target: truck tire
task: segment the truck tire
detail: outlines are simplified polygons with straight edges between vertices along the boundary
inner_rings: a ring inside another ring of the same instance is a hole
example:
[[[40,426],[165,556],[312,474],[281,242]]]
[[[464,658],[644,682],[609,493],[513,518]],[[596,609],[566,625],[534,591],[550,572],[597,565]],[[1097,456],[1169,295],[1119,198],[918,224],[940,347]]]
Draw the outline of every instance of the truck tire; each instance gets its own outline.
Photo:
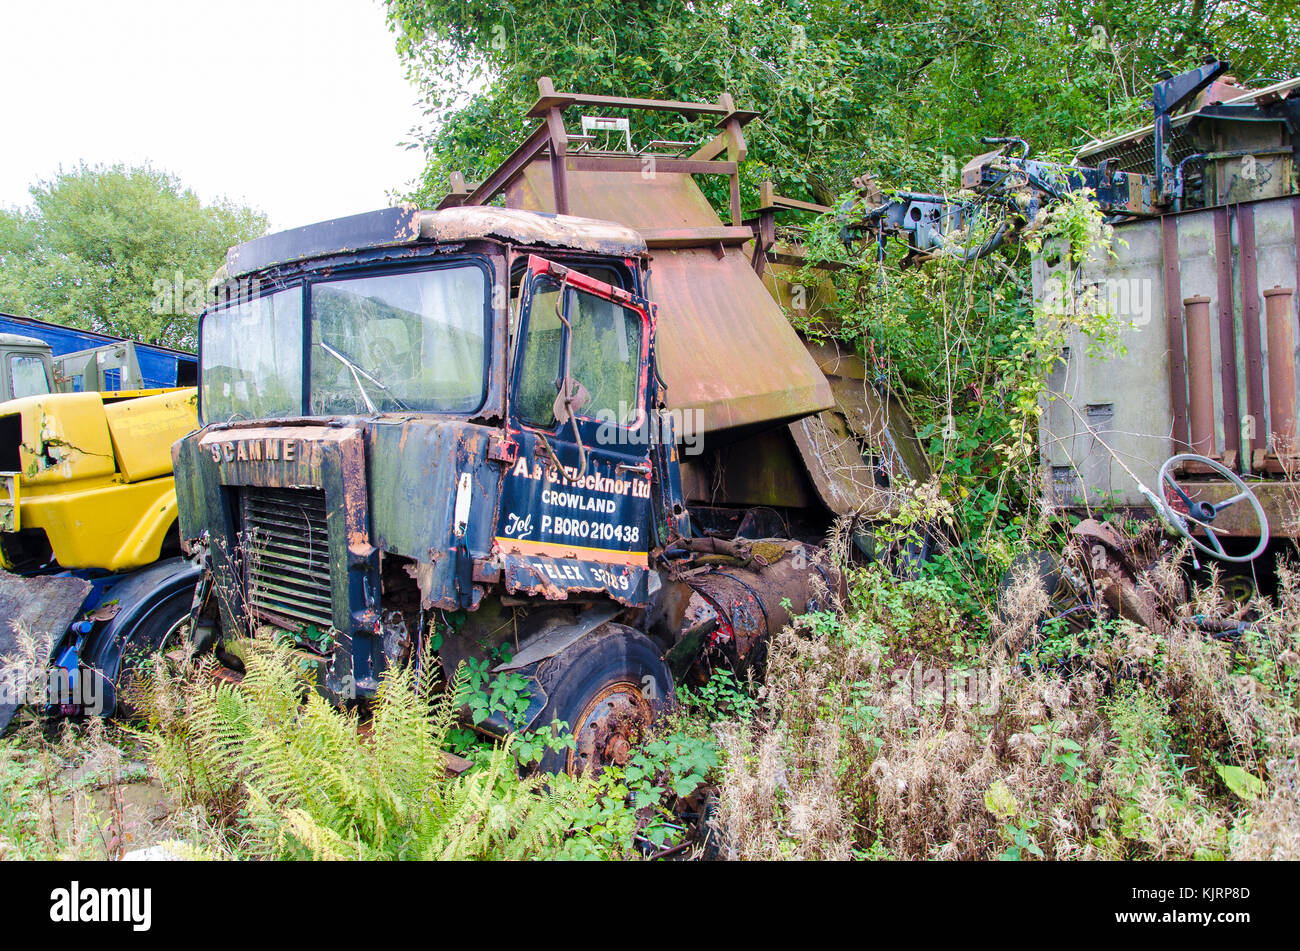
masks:
[[[119,689],[141,670],[158,651],[169,648],[189,618],[195,590],[200,571],[180,558],[158,562],[129,576],[108,593],[118,604],[117,614],[97,631],[82,657],[82,664],[100,681],[103,707],[97,714],[107,716],[133,714]]]
[[[674,694],[673,678],[659,648],[646,635],[622,625],[610,623],[600,627],[543,664],[537,677],[547,696],[547,703],[534,722],[537,729],[547,729],[556,719],[565,722],[575,739],[575,749],[547,750],[539,764],[539,770],[554,773],[567,772],[575,775],[591,770],[597,773],[604,765],[625,764],[657,715],[671,707]]]
[[[168,596],[149,608],[143,617],[125,634],[114,679],[114,693],[116,700],[116,715],[124,717],[133,716],[136,712],[130,702],[133,692],[131,682],[147,670],[148,666],[158,653],[173,649],[180,645],[185,624],[190,620],[193,591],[182,591]]]

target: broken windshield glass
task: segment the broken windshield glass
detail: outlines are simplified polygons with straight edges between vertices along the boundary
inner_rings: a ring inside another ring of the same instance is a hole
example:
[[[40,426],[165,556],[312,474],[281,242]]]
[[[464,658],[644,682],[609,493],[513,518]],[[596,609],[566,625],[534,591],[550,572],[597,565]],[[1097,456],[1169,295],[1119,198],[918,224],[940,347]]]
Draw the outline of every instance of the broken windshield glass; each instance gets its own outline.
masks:
[[[487,275],[474,264],[446,268],[314,283],[311,289],[312,348],[309,393],[310,415],[344,415],[390,411],[471,412],[481,404],[484,391]]]

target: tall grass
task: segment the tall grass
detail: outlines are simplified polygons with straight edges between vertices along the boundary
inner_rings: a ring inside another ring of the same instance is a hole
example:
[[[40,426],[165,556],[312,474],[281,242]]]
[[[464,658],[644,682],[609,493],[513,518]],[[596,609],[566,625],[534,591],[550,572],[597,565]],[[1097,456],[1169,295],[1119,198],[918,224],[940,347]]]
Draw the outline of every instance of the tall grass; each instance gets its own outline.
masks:
[[[977,639],[978,628],[958,613],[954,592],[934,580],[896,581],[875,567],[855,574],[849,603],[841,610],[807,617],[775,638],[763,706],[750,724],[731,723],[720,730],[726,755],[719,814],[726,855],[743,858],[994,859],[1295,857],[1300,849],[1300,797],[1297,785],[1297,699],[1300,682],[1300,574],[1284,566],[1278,602],[1256,605],[1253,630],[1232,644],[1209,639],[1193,624],[1193,614],[1224,607],[1212,589],[1179,613],[1163,638],[1126,621],[1099,621],[1055,646],[1039,642],[1009,657],[1005,642],[1035,631],[1047,598],[1035,576],[1022,577],[1006,594],[997,638]],[[1044,662],[1051,650],[1070,656],[1069,665]]]

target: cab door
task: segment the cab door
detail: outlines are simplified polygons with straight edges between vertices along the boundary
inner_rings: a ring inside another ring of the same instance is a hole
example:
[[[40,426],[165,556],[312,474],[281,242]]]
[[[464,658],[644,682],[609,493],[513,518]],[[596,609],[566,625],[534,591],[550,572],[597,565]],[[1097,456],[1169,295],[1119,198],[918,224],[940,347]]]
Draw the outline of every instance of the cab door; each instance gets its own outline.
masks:
[[[645,603],[650,529],[651,473],[647,397],[649,352],[654,326],[654,308],[647,300],[540,257],[530,255],[521,296],[509,395],[508,426],[518,454],[505,473],[495,544],[505,564],[509,589],[546,593],[603,590],[625,603]]]

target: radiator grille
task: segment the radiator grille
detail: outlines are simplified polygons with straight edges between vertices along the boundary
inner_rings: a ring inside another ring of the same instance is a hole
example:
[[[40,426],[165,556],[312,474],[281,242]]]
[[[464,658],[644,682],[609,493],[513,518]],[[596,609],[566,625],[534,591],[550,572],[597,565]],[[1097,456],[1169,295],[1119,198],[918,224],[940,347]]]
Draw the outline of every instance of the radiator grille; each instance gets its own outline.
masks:
[[[273,621],[287,621],[315,624],[323,631],[333,627],[328,536],[324,492],[319,490],[246,487],[241,492],[242,525],[248,544],[246,576],[249,608],[254,615]]]

